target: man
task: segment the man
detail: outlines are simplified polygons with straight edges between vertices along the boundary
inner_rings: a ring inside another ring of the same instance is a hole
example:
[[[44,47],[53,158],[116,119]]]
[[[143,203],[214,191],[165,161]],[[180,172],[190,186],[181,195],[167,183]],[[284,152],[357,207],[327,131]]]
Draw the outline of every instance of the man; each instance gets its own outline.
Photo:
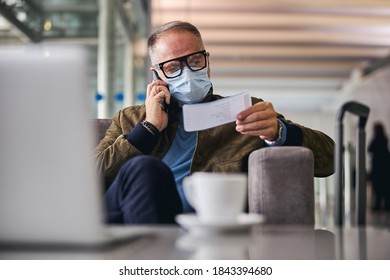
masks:
[[[390,153],[388,147],[388,139],[386,134],[384,125],[378,121],[373,124],[373,137],[368,147],[368,151],[371,155],[371,170],[370,177],[374,196],[372,210],[375,211],[382,210],[383,207],[386,211],[390,210],[390,194],[389,196],[390,179],[388,175],[390,159]]]
[[[147,87],[145,105],[126,107],[113,117],[113,121],[104,138],[97,147],[97,163],[108,187],[105,195],[108,209],[108,221],[112,223],[173,223],[175,214],[194,211],[187,201],[182,189],[182,179],[194,171],[219,172],[247,172],[247,158],[252,151],[269,146],[291,145],[308,147],[313,151],[315,159],[315,175],[326,176],[333,172],[333,153],[334,143],[327,135],[304,127],[286,120],[282,115],[276,113],[271,103],[252,98],[252,106],[239,113],[235,122],[198,132],[186,132],[183,127],[182,105],[196,103],[213,101],[223,97],[213,94],[212,84],[209,79],[210,73],[209,54],[205,49],[201,36],[196,27],[188,23],[176,21],[167,23],[159,28],[149,37],[148,47],[152,68],[160,79],[153,80]],[[168,111],[164,110],[164,103],[168,105]]]

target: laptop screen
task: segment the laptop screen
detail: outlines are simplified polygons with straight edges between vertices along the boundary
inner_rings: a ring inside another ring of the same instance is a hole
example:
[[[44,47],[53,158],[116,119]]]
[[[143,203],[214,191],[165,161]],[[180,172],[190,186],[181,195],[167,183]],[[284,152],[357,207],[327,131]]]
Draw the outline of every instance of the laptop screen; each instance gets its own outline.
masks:
[[[91,115],[89,111],[91,100],[87,88],[88,79],[87,75],[88,53],[84,48],[75,46],[49,46],[38,45],[18,47],[0,47],[0,128],[1,132],[0,161],[0,242],[42,242],[47,243],[76,242],[95,242],[100,236],[103,225],[103,211],[101,199],[101,191],[92,160],[92,154],[94,142],[89,120]]]

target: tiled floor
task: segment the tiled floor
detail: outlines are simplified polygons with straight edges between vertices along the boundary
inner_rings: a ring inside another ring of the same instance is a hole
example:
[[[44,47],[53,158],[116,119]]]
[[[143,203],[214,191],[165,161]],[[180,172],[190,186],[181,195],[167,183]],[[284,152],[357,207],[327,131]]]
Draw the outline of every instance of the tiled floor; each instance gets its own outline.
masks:
[[[383,227],[390,228],[390,211],[383,211],[385,210],[377,211],[371,211],[371,192],[369,186],[367,189],[367,207],[366,224],[375,226],[379,227]],[[333,212],[334,206],[333,208],[332,200],[328,199],[326,206],[326,209],[321,209],[317,202],[316,209],[316,227],[329,227],[334,225]],[[349,219],[346,215],[345,221],[346,226],[354,226],[354,213],[351,213],[351,217],[353,217]]]
[[[377,211],[372,211],[372,200],[371,189],[372,188],[368,187],[367,192],[367,212],[366,221],[368,225],[373,225],[382,227],[386,227],[390,228],[390,211],[383,211],[385,210]]]
[[[377,226],[390,228],[390,211],[376,211],[374,212],[369,209],[367,212],[367,224],[369,225],[373,225]]]

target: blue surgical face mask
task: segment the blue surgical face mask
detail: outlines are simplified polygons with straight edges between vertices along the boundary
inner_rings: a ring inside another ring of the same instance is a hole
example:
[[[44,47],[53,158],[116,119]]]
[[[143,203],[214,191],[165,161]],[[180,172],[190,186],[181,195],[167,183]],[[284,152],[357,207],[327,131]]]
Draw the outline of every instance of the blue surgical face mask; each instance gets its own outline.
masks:
[[[167,81],[172,98],[176,100],[180,106],[187,104],[200,103],[207,94],[211,88],[212,85],[209,79],[207,71],[207,67],[199,71],[191,71],[188,67],[184,67],[180,76],[173,78],[167,80]]]

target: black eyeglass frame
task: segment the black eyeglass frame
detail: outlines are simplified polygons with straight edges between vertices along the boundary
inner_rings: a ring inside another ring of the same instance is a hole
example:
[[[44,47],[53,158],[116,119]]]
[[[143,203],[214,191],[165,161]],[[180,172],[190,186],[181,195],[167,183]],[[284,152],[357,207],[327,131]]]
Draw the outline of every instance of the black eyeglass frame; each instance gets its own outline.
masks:
[[[199,71],[207,67],[207,59],[208,54],[206,50],[201,50],[184,56],[168,60],[154,65],[154,67],[159,69],[163,72],[164,76],[168,79],[173,78],[175,78],[181,75],[182,73],[183,67],[180,67],[180,71],[178,75],[168,77],[163,69],[163,66],[164,64],[169,62],[178,60],[181,64],[182,66],[183,62],[183,60],[190,70],[194,72]],[[195,70],[191,68],[187,61],[187,58],[196,54],[203,54],[205,60],[205,64],[204,66],[200,68]]]

